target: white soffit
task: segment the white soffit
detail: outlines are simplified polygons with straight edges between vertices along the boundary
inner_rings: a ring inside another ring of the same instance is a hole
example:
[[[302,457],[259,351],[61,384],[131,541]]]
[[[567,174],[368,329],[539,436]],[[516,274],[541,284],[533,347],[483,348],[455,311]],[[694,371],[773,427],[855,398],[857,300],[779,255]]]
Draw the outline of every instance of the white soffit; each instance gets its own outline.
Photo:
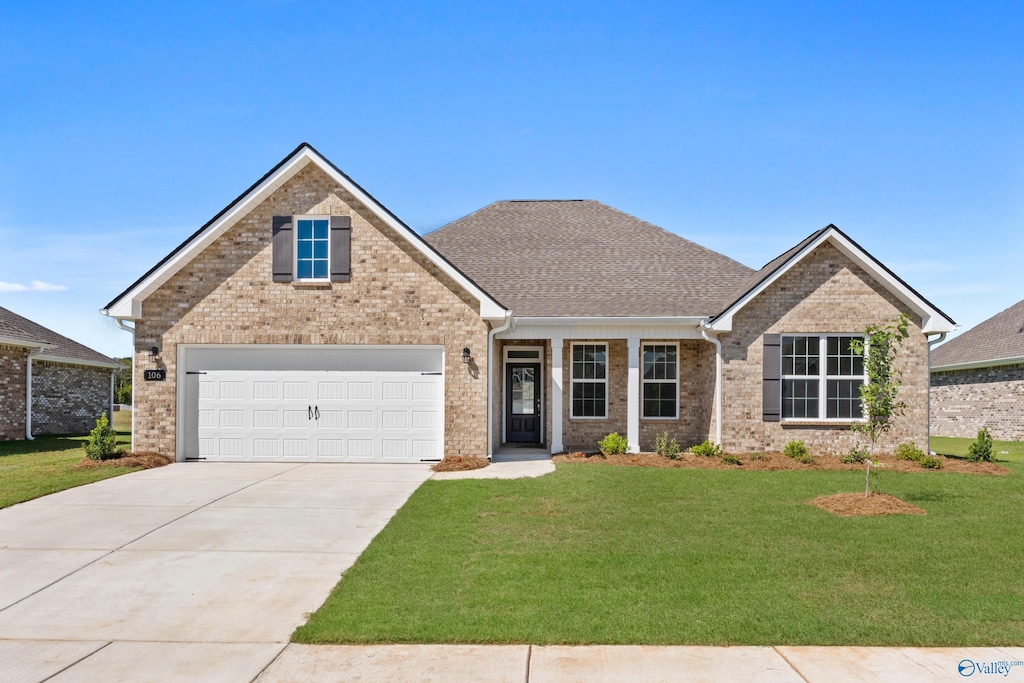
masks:
[[[952,332],[956,325],[882,266],[873,258],[836,229],[829,228],[790,259],[782,266],[717,317],[708,327],[713,330],[723,332],[731,331],[734,315],[826,241],[830,242],[848,258],[863,269],[922,318],[922,333]]]
[[[310,162],[315,164],[404,239],[410,243],[438,268],[471,294],[480,302],[481,316],[486,319],[504,319],[506,309],[454,267],[442,258],[419,237],[323,157],[308,145],[304,145],[275,172],[239,199],[201,233],[195,236],[173,257],[117,299],[109,308],[102,311],[105,315],[117,318],[134,319],[141,317],[141,305],[143,300],[159,288],[260,203],[292,178]]]

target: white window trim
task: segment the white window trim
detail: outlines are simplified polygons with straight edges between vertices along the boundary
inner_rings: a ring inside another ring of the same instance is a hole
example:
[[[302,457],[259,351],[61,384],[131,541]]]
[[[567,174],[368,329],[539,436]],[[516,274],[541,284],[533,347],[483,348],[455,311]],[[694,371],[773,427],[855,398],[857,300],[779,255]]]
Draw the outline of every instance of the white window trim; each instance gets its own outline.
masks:
[[[609,374],[610,370],[609,355],[609,345],[605,342],[573,342],[570,346],[569,364],[570,384],[570,393],[568,399],[570,403],[569,419],[578,420],[609,420]],[[583,346],[600,346],[604,348],[605,358],[605,379],[596,379],[574,378],[574,348]],[[605,387],[604,416],[578,416],[574,414],[575,403],[573,399],[575,393],[574,386],[578,383],[604,383]]]
[[[292,217],[293,225],[293,238],[292,242],[293,260],[292,264],[293,282],[302,283],[329,283],[331,270],[331,234],[330,215],[301,215]],[[328,249],[327,256],[327,276],[323,278],[298,278],[298,251],[299,237],[298,222],[301,220],[326,220],[328,224],[327,245]]]
[[[507,372],[505,366],[510,363],[538,363],[540,367],[536,390],[540,392],[540,427],[541,443],[545,442],[546,427],[545,422],[544,382],[545,360],[544,354],[545,346],[527,346],[505,345],[503,352],[502,383],[501,411],[502,415],[501,434],[501,443],[507,443],[507,425],[508,407],[506,403],[508,399],[508,389],[504,383]],[[509,358],[510,350],[523,351],[535,351],[539,353],[537,359],[523,358]]]
[[[861,377],[863,383],[867,384],[867,370],[866,361],[867,351],[866,340],[863,333],[837,332],[839,333],[786,333],[780,335],[781,339],[796,337],[817,337],[819,341],[819,362],[820,372],[815,375],[786,375],[780,371],[779,380],[780,401],[784,401],[781,396],[786,379],[801,380],[817,379],[819,385],[818,398],[819,416],[815,418],[807,417],[781,417],[785,410],[784,402],[780,402],[780,421],[794,423],[809,422],[831,424],[849,424],[868,421],[866,417],[856,418],[827,418],[827,381],[832,380],[847,380],[856,379],[855,375],[827,375],[827,340],[831,337],[856,337],[865,341],[865,356],[864,373]],[[780,355],[785,345],[780,343]]]
[[[640,350],[641,354],[640,363],[641,367],[640,407],[640,414],[641,420],[658,421],[674,421],[679,419],[680,389],[680,354],[678,342],[656,341],[642,342]],[[674,380],[664,379],[656,379],[648,380],[644,378],[643,367],[643,355],[646,347],[653,346],[674,347],[676,352],[676,371]],[[644,415],[644,388],[646,384],[665,384],[674,382],[676,388],[674,406],[675,414],[671,416],[648,417]]]

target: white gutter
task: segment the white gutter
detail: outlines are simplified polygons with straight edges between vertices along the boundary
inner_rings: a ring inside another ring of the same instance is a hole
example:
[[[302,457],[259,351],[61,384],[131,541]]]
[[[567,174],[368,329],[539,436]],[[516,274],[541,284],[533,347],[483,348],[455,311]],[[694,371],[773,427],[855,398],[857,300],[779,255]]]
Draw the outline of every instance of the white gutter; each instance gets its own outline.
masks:
[[[927,339],[927,358],[928,364],[927,397],[927,432],[926,430],[927,445],[926,449],[929,454],[935,455],[930,446],[931,424],[931,365],[930,356],[932,347],[945,340],[948,332],[941,332],[936,339]],[[928,336],[926,333],[926,340]]]
[[[989,367],[996,367],[1008,365],[1024,364],[1024,356],[1015,356],[988,360],[938,366],[929,370],[936,372],[944,372],[960,370],[977,369]]]
[[[705,321],[701,323],[700,330],[702,337],[707,341],[715,345],[716,353],[716,371],[715,394],[716,434],[716,443],[721,447],[722,441],[722,375],[723,371],[722,366],[722,346],[720,340],[715,337],[709,337],[705,319]]]
[[[679,324],[696,326],[707,320],[707,316],[665,316],[659,317],[655,316],[643,317],[621,316],[517,316],[517,325],[569,325],[592,324],[623,324],[627,325],[648,324]]]
[[[34,440],[32,433],[32,358],[44,349],[38,348],[29,351],[27,355],[26,366],[26,410],[25,429],[26,439],[30,441]]]
[[[492,328],[488,334],[488,344],[487,351],[488,355],[487,384],[487,426],[486,430],[487,438],[487,459],[491,460],[493,453],[493,441],[492,437],[493,421],[492,417],[493,409],[493,380],[495,360],[494,343],[494,336],[509,329],[513,322],[512,311],[507,311],[504,322],[501,326]]]
[[[132,364],[131,368],[132,384],[132,405],[131,428],[131,450],[135,452],[135,441],[136,437],[135,420],[136,414],[135,407],[136,391],[134,375],[135,363],[135,328],[127,326],[124,322],[125,318],[115,317],[114,319],[118,327],[132,334]],[[113,420],[112,408],[111,410],[111,423]],[[113,385],[113,373],[112,375],[112,387]],[[106,314],[105,310],[100,312]]]

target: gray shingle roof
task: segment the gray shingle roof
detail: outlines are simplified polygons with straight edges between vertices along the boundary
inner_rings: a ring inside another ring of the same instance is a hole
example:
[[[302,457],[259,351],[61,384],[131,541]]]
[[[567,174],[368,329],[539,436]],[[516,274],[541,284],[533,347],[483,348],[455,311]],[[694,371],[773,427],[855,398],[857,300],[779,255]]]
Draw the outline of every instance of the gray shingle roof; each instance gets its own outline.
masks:
[[[508,200],[495,203],[426,235],[424,240],[517,316],[711,316],[731,302],[733,293],[750,278],[753,270],[729,258],[594,200],[539,201]]]
[[[117,365],[116,361],[98,352],[38,324],[5,308],[0,307],[0,337],[52,345],[52,347],[43,351],[44,355],[66,359],[70,362],[81,361],[89,363],[101,363]]]
[[[1024,358],[1024,301],[1021,301],[947,342],[935,348],[930,356],[932,369],[944,366],[983,362],[1011,358]]]

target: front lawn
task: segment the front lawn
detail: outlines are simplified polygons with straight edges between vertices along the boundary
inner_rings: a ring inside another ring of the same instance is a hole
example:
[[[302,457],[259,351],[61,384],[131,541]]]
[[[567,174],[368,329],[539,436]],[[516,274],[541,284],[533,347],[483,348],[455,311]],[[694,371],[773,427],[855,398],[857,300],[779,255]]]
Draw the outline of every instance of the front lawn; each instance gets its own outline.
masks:
[[[974,439],[965,438],[943,437],[932,436],[930,440],[931,449],[938,454],[957,457],[967,457],[968,449]],[[1004,441],[997,441],[993,440],[993,458],[995,462],[1006,461],[1024,463],[1024,442]]]
[[[418,642],[465,643],[753,644],[957,646],[1024,645],[1024,535],[1018,531],[1024,502],[1024,465],[1011,462],[1009,476],[878,472],[878,488],[927,511],[927,515],[840,518],[806,504],[819,495],[863,490],[862,472],[685,470],[560,464],[555,473],[538,479],[427,481],[345,575],[326,602],[292,638],[299,643]]]
[[[8,506],[62,490],[138,470],[140,467],[113,467],[75,468],[75,464],[81,461],[84,456],[83,444],[88,437],[41,436],[32,441],[0,442],[0,509]],[[115,413],[114,427],[118,430],[118,442],[128,448],[130,441],[130,413]]]

